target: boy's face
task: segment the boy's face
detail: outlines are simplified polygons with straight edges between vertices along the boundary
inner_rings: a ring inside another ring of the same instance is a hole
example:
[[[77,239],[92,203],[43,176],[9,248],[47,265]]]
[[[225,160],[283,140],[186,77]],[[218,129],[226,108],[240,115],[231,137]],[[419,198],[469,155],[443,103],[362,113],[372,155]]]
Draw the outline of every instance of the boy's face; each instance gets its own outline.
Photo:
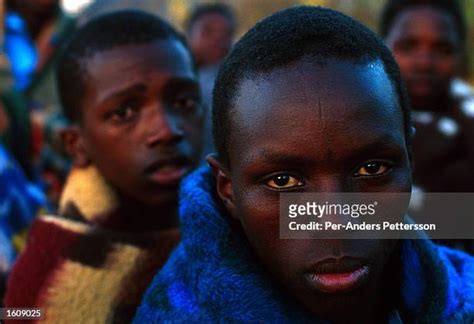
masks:
[[[379,277],[396,244],[393,240],[279,240],[279,194],[289,192],[409,192],[411,188],[411,172],[405,141],[402,113],[396,93],[380,62],[360,64],[334,59],[321,66],[310,63],[306,59],[289,66],[273,71],[260,78],[242,80],[232,113],[232,130],[229,139],[229,168],[210,158],[217,175],[218,192],[231,215],[239,221],[250,243],[267,269],[281,285],[285,287],[305,305],[316,312],[329,305],[340,310],[342,306],[334,302],[337,296],[345,296],[370,285]],[[344,280],[331,274],[342,271],[349,273]],[[327,272],[326,276],[316,274],[321,270]]]
[[[82,119],[79,132],[86,159],[96,165],[103,175],[124,196],[153,208],[176,202],[179,182],[196,164],[200,155],[202,112],[200,101],[200,92],[189,53],[178,40],[170,39],[135,45],[128,45],[98,53],[86,60],[85,93],[82,103]]]
[[[388,46],[392,51],[401,70],[402,75],[407,84],[412,103],[415,108],[435,104],[440,95],[446,95],[449,90],[450,82],[458,71],[461,60],[461,41],[455,27],[454,20],[450,15],[439,10],[425,6],[417,6],[401,12],[395,20],[386,40]]]
[[[193,25],[189,33],[189,43],[198,63],[203,66],[217,64],[226,56],[232,46],[233,30],[232,24],[228,18],[218,13],[209,13],[199,18]]]

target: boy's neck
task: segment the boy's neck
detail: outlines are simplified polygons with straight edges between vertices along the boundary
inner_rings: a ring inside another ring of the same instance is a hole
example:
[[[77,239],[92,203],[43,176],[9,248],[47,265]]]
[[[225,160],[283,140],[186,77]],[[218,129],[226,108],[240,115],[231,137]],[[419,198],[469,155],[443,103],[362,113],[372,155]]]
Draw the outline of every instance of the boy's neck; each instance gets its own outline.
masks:
[[[449,114],[455,108],[456,102],[449,93],[445,93],[437,96],[437,97],[425,100],[418,100],[412,97],[412,106],[413,110],[418,111],[429,111],[437,113],[445,113]]]
[[[138,233],[143,232],[154,232],[178,228],[179,224],[178,211],[178,203],[174,202],[156,207],[147,206],[142,203],[128,199],[121,199],[119,207],[110,216],[105,219],[99,220],[98,223],[102,226],[121,231],[128,232],[134,232]]]

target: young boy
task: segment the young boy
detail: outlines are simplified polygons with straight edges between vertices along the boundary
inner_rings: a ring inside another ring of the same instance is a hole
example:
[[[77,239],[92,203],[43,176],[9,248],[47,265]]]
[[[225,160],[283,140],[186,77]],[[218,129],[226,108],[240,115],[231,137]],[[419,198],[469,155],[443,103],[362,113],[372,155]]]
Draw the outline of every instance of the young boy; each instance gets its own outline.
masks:
[[[474,191],[474,123],[473,98],[472,93],[457,94],[453,88],[454,79],[462,73],[462,64],[465,53],[466,41],[466,24],[458,1],[446,0],[425,1],[415,0],[389,0],[385,5],[380,23],[381,33],[400,67],[402,77],[406,83],[413,112],[413,120],[417,130],[414,139],[413,150],[416,163],[414,171],[414,184],[425,191],[432,192],[451,192]]]
[[[329,321],[335,323],[431,323],[472,321],[474,314],[472,285],[474,261],[467,255],[434,245],[428,240],[288,240],[279,238],[279,195],[291,192],[360,192],[405,193],[411,190],[410,143],[411,129],[408,105],[397,66],[389,51],[374,33],[345,15],[319,7],[295,7],[275,14],[256,25],[236,45],[219,72],[214,93],[213,118],[217,155],[207,158],[213,169],[202,168],[187,180],[182,188],[181,213],[182,241],[147,291],[135,318],[135,323],[158,322],[308,322]]]
[[[454,81],[462,72],[462,65],[466,48],[466,25],[461,7],[458,1],[446,0],[423,1],[417,0],[389,0],[385,5],[380,23],[380,30],[400,67],[402,77],[406,83],[413,111],[412,115],[416,133],[413,140],[413,151],[415,162],[413,182],[417,189],[423,192],[474,192],[474,97],[472,91],[457,91]],[[426,197],[416,213],[432,214],[431,210],[438,210],[444,206],[437,200],[432,200]],[[474,253],[474,246],[472,241],[455,240],[442,242]]]
[[[197,66],[201,68],[219,65],[231,49],[234,35],[236,31],[236,19],[232,8],[227,5],[219,3],[213,4],[202,4],[197,6],[190,15],[186,23],[186,29],[187,35]]]
[[[167,23],[155,16],[137,11],[122,11],[100,17],[90,22],[75,34],[65,49],[57,73],[59,90],[65,115],[73,123],[64,136],[66,145],[74,157],[75,167],[71,172],[61,200],[60,217],[42,217],[33,225],[26,250],[16,265],[10,279],[5,303],[6,307],[42,307],[44,318],[50,322],[126,322],[130,320],[142,293],[154,274],[163,264],[179,239],[177,211],[177,192],[181,178],[195,166],[200,156],[202,112],[198,82],[190,52],[183,38]]]
[[[204,127],[204,137],[203,158],[208,154],[215,151],[212,138],[211,114],[212,92],[219,67],[222,61],[231,49],[237,25],[235,15],[231,7],[222,3],[206,3],[197,5],[191,13],[186,23],[186,34],[195,60],[198,67],[199,78],[203,96],[203,103],[206,107],[208,112],[206,115]]]

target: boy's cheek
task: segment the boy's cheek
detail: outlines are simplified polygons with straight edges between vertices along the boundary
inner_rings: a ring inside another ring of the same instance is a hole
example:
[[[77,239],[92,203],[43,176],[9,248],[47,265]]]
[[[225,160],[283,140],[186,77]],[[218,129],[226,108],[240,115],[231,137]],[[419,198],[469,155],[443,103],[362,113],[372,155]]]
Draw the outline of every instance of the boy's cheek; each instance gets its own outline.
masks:
[[[278,195],[276,195],[270,199],[262,197],[252,192],[247,192],[242,202],[237,197],[235,211],[236,217],[240,222],[249,240],[255,245],[273,245],[279,241],[279,223],[280,219],[279,214],[279,204]]]
[[[203,145],[203,121],[202,114],[200,114],[195,116],[189,121],[185,124],[184,128],[186,139],[189,143],[193,152],[193,157],[196,163],[199,161],[196,161],[200,158]]]
[[[398,170],[394,170],[394,179],[391,185],[392,189],[389,191],[394,192],[411,192],[412,184],[412,169],[407,164],[407,166]]]

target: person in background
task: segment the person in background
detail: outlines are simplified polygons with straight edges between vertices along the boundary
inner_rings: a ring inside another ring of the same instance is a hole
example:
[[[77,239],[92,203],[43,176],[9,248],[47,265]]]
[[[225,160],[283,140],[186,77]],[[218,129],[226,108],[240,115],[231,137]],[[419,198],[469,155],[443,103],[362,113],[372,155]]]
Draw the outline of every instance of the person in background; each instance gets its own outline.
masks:
[[[428,196],[423,196],[422,192],[474,192],[474,96],[470,88],[462,87],[456,78],[463,74],[463,65],[466,48],[466,24],[460,2],[451,0],[388,0],[383,9],[380,24],[380,31],[400,67],[402,76],[406,84],[413,112],[412,116],[416,130],[413,142],[414,166],[414,189],[419,197],[417,207],[412,210],[412,215],[419,212],[431,214],[429,208],[443,208],[438,199],[433,200]],[[468,241],[452,241],[451,244],[474,253],[474,245]]]
[[[13,80],[13,88],[5,92],[2,98],[12,120],[11,129],[6,133],[8,147],[19,161],[30,179],[45,182],[50,200],[57,203],[64,180],[70,165],[70,161],[60,143],[60,129],[64,128],[64,120],[61,116],[59,102],[56,89],[53,71],[58,59],[60,45],[64,42],[74,29],[74,19],[64,14],[60,8],[59,0],[7,0],[6,4],[4,49],[5,55],[9,62]]]
[[[10,62],[13,75],[15,88],[21,90],[26,90],[33,80],[35,73],[43,68],[51,54],[50,48],[52,44],[51,39],[54,29],[54,25],[59,9],[59,0],[42,0],[36,1],[26,0],[7,0],[7,10],[5,20],[5,52]]]
[[[231,49],[237,25],[235,14],[232,8],[226,4],[218,3],[197,5],[188,17],[185,26],[187,38],[193,54],[198,70],[200,83],[203,96],[203,101],[207,109],[207,115],[204,126],[204,139],[203,158],[209,153],[215,152],[212,140],[211,111],[212,95],[215,80],[221,62]]]
[[[0,146],[0,297],[2,300],[5,289],[5,284],[10,271],[18,253],[23,250],[26,240],[27,233],[31,224],[38,215],[46,213],[49,209],[46,197],[41,190],[27,179],[19,165],[7,151],[1,143]]]
[[[1,91],[0,98],[0,102],[4,110],[5,117],[8,121],[0,136],[1,142],[8,150],[12,156],[18,163],[29,180],[36,182],[38,180],[33,161],[31,116],[28,107],[28,101],[25,95],[11,87],[7,87]]]
[[[30,121],[27,109],[17,109],[26,107],[24,97],[19,91],[12,88],[13,81],[9,62],[3,50],[3,29],[0,41],[1,46],[0,55],[0,171],[0,299],[3,300],[6,282],[9,274],[18,254],[22,251],[26,241],[27,233],[31,224],[36,217],[51,210],[45,195],[39,187],[31,181],[32,176],[31,159],[29,148],[30,138],[29,139]],[[0,3],[0,23],[4,21],[3,3]]]
[[[198,164],[200,155],[202,116],[199,85],[191,54],[184,37],[165,21],[156,16],[139,11],[125,10],[98,17],[90,21],[75,33],[67,44],[59,62],[57,71],[58,89],[65,115],[70,123],[63,135],[65,146],[73,157],[74,163],[60,201],[59,215],[41,217],[33,223],[26,248],[16,263],[9,279],[5,300],[5,307],[42,307],[46,319],[51,322],[63,321],[68,323],[97,322],[128,322],[133,314],[142,294],[155,272],[160,269],[179,240],[178,215],[178,189],[182,178]]]
[[[5,39],[4,50],[10,64],[14,80],[14,87],[19,90],[24,91],[33,96],[38,87],[52,87],[51,83],[44,85],[39,85],[45,81],[46,75],[54,70],[54,64],[57,60],[59,47],[74,29],[74,19],[61,12],[59,0],[7,0],[5,22]],[[48,105],[52,102],[57,104],[57,93],[50,93],[48,98],[42,98]]]

